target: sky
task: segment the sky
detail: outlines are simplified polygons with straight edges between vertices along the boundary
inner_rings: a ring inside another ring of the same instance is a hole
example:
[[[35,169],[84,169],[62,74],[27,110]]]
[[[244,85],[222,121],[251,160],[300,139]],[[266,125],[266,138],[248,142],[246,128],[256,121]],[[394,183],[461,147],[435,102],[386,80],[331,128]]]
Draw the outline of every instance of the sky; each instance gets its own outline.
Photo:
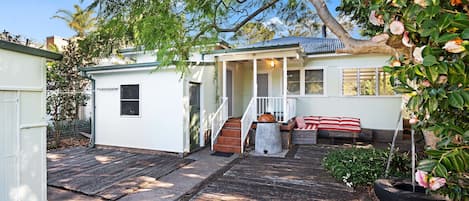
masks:
[[[74,31],[70,29],[64,21],[59,19],[53,19],[50,17],[54,16],[57,10],[62,9],[73,11],[74,10],[73,6],[75,3],[84,7],[89,4],[90,1],[85,1],[81,4],[79,0],[6,0],[1,2],[0,7],[0,32],[6,30],[13,34],[22,36],[31,39],[36,42],[44,42],[47,36],[51,36],[53,35],[65,37],[70,37],[74,35]]]
[[[73,36],[75,34],[73,30],[71,30],[63,20],[51,18],[56,14],[57,10],[62,9],[74,11],[73,4],[79,4],[82,8],[87,6],[92,0],[85,0],[81,5],[80,0],[7,0],[0,3],[0,32],[6,30],[13,34],[18,35],[18,34],[39,43],[43,43],[47,37],[52,35],[59,36],[66,38]],[[335,14],[335,8],[340,2],[340,0],[329,0],[328,3],[329,9]]]

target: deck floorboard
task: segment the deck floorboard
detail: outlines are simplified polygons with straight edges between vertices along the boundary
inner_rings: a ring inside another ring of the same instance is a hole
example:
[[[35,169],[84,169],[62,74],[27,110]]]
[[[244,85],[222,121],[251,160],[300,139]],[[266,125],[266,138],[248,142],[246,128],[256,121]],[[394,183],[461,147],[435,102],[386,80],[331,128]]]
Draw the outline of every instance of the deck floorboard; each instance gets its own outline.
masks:
[[[68,150],[61,150],[48,153],[48,185],[50,186],[68,190],[90,196],[113,200],[117,199],[139,189],[140,184],[148,181],[149,179],[156,180],[183,166],[192,162],[193,160],[179,158],[175,156],[159,154],[142,154],[106,149],[73,148]]]
[[[191,200],[203,201],[208,200],[360,200],[367,195],[362,192],[357,192],[332,178],[321,165],[322,160],[329,150],[341,148],[337,146],[311,145],[301,145],[298,148],[294,157],[286,158],[248,157],[233,166],[220,177],[211,182],[201,189]]]

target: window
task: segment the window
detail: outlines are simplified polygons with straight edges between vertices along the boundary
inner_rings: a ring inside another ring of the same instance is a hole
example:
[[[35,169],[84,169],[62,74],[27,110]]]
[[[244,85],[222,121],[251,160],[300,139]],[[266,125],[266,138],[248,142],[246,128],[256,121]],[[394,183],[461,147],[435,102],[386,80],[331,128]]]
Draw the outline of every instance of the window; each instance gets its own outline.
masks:
[[[120,90],[120,113],[121,115],[134,116],[138,116],[139,114],[139,85],[121,85]]]
[[[384,72],[382,68],[351,68],[349,69],[344,69],[342,72],[342,94],[345,96],[369,96],[390,95],[394,95],[388,74]]]
[[[319,70],[305,70],[305,94],[308,95],[318,95],[323,94],[323,70],[321,69]]]
[[[324,69],[302,69],[300,70],[291,70],[287,71],[287,95],[320,95],[324,94]]]
[[[295,70],[291,71],[287,71],[287,94],[290,95],[300,95],[300,70]]]

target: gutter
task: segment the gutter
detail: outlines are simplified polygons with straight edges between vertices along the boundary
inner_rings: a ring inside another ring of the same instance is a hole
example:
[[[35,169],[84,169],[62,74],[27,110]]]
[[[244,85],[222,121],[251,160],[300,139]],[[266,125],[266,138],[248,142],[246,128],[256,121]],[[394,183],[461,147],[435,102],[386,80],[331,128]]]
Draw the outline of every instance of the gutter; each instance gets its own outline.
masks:
[[[86,71],[82,71],[82,72],[81,76],[91,81],[92,87],[92,117],[91,124],[92,122],[91,133],[90,142],[89,147],[94,148],[95,146],[95,138],[96,128],[95,130],[96,124],[96,105],[95,107],[96,99],[96,88],[95,79],[88,75]]]

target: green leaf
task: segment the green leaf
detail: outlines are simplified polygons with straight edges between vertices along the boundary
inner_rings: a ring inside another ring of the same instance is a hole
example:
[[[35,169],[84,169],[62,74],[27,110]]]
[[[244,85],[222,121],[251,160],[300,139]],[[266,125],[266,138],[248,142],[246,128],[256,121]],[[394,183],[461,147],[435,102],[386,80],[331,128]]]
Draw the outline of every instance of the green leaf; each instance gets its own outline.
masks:
[[[412,88],[401,86],[397,86],[399,87],[395,87],[393,90],[397,93],[403,94],[404,93],[410,93],[414,91]]]
[[[431,66],[437,64],[438,64],[438,62],[435,56],[431,55],[428,55],[424,57],[423,65],[426,66]]]
[[[435,82],[438,78],[439,73],[438,72],[438,67],[430,66],[426,67],[425,66],[426,76],[430,81],[431,79],[431,82]]]
[[[461,91],[461,96],[463,97],[465,104],[466,107],[469,107],[469,91]]]
[[[430,112],[431,112],[435,111],[438,107],[438,101],[435,97],[431,97],[428,101],[428,108]]]
[[[408,108],[412,111],[418,111],[419,109],[419,107],[422,101],[422,97],[420,96],[414,96],[412,97],[411,97],[408,103]]]
[[[443,177],[447,177],[448,176],[448,172],[444,165],[440,163],[439,163],[435,166],[434,170],[437,176]]]
[[[425,159],[420,161],[418,166],[417,169],[428,172],[431,172],[437,163],[437,161],[432,159]]]
[[[468,28],[464,29],[464,30],[461,34],[461,38],[464,39],[469,39],[469,28]]]
[[[459,34],[455,33],[446,33],[444,34],[437,39],[436,42],[441,43],[446,43],[446,42],[455,38],[459,36]]]
[[[464,101],[463,97],[458,93],[457,92],[453,92],[448,94],[448,99],[450,106],[460,109],[463,109]]]

